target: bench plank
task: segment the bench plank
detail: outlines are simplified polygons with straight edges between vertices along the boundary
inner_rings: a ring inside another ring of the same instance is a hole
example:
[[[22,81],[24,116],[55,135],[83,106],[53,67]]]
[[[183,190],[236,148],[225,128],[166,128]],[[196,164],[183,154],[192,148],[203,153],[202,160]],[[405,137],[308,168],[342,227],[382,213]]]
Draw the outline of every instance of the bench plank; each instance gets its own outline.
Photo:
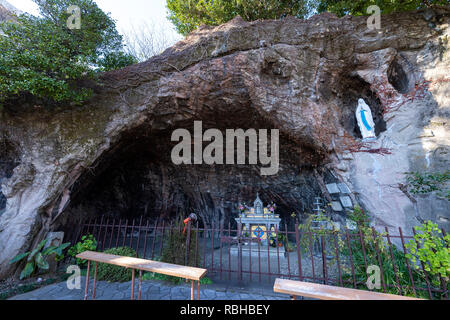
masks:
[[[312,283],[296,281],[284,279],[276,279],[274,287],[274,292],[292,295],[295,296],[300,296],[325,300],[421,300],[421,299],[381,293],[347,288],[337,287]]]
[[[157,273],[198,281],[207,274],[207,270],[199,268],[172,264],[149,260],[130,257],[126,257],[90,251],[86,251],[75,256],[80,259],[109,264],[128,268]]]

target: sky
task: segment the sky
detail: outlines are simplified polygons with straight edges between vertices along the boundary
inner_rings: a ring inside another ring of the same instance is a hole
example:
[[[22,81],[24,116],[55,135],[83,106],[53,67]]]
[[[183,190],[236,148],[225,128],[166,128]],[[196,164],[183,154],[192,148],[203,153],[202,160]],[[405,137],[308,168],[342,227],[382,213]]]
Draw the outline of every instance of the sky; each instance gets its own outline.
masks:
[[[116,20],[117,28],[120,33],[127,32],[132,30],[132,26],[137,27],[145,22],[160,25],[170,38],[180,39],[182,37],[177,34],[173,26],[167,18],[166,0],[94,0],[97,4],[104,12],[111,13],[111,17]],[[37,16],[39,13],[37,6],[32,0],[6,0],[11,4],[20,10]]]

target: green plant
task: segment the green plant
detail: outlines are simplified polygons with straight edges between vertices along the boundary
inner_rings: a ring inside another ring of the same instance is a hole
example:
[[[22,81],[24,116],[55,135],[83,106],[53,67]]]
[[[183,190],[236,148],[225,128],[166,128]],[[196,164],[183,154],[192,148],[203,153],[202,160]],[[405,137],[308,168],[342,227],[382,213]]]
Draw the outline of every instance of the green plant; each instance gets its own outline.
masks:
[[[302,18],[308,13],[308,4],[312,2],[308,0],[267,0],[263,1],[259,0],[217,0],[213,1],[207,0],[167,0],[167,6],[169,13],[168,19],[174,24],[178,32],[185,35],[203,24],[210,25],[219,25],[228,21],[239,15],[245,20],[250,21],[261,19],[278,19],[284,16],[290,15]]]
[[[145,280],[156,280],[169,282],[175,284],[181,284],[185,283],[185,279],[184,279],[177,277],[170,276],[162,274],[147,272],[143,274],[142,279]],[[202,285],[208,285],[214,283],[211,279],[207,277],[203,277],[200,281],[201,286]]]
[[[389,245],[384,239],[386,234],[375,231],[372,228],[359,224],[359,230],[351,232],[346,244],[340,251],[347,264],[343,268],[343,279],[347,281],[346,286],[353,287],[353,273],[354,271],[357,288],[367,290],[366,282],[368,278],[367,273],[367,267],[373,265],[379,266],[383,273],[382,275],[386,288],[387,293],[408,296],[414,296],[413,287],[413,281],[416,288],[426,288],[426,284],[425,275],[420,270],[410,269],[408,267],[407,256],[393,245]],[[428,298],[427,292],[415,289],[417,296],[421,298]],[[353,271],[350,267],[350,251],[353,263]],[[375,291],[384,292],[383,285],[382,288]],[[439,298],[439,294],[434,294],[434,297]]]
[[[425,1],[419,0],[412,0],[408,1],[398,0],[364,0],[360,1],[344,0],[320,0],[315,2],[318,3],[317,8],[318,12],[328,11],[337,14],[338,16],[342,16],[350,14],[353,15],[367,15],[367,8],[372,5],[376,5],[381,8],[381,13],[385,14],[393,12],[406,11],[411,11],[430,6],[434,4],[443,5],[448,5],[448,0],[429,0]]]
[[[127,269],[123,267],[108,264],[100,263],[98,265],[97,273],[98,279],[110,282],[126,282],[132,280],[132,273],[131,269]],[[104,253],[121,256],[135,257],[138,255],[134,249],[127,247],[120,247],[118,248],[112,248],[105,251]]]
[[[408,172],[406,173],[407,177],[406,178],[409,188],[409,191],[414,194],[427,194],[436,191],[438,195],[444,197],[450,201],[450,190],[448,187],[448,182],[450,179],[450,171],[447,171],[443,173],[430,173]]]
[[[164,244],[164,248],[160,260],[164,262],[169,263],[181,265],[186,265],[195,267],[199,266],[200,260],[200,249],[196,242],[197,240],[196,231],[191,229],[190,233],[190,237],[188,253],[187,257],[188,261],[186,261],[186,254],[188,230],[183,233],[184,225],[184,220],[181,215],[174,219],[176,220],[172,229],[171,229],[168,237]]]
[[[79,242],[70,248],[69,247],[68,254],[71,256],[75,258],[76,256],[77,255],[83,252],[88,251],[95,251],[97,248],[97,241],[94,237],[93,235],[88,235],[82,237],[80,242]],[[76,258],[76,261],[77,265],[82,266],[86,265],[87,261]]]
[[[314,244],[318,244],[322,242],[322,237],[324,240],[324,242],[329,244],[325,249],[325,253],[328,255],[334,255],[336,248],[334,238],[335,234],[338,242],[338,246],[342,246],[342,242],[337,225],[328,217],[324,213],[320,213],[317,215],[310,215],[303,224],[300,224],[298,228],[301,232],[300,239],[300,247],[303,251],[308,252],[312,246],[314,248]],[[317,228],[316,224],[320,224]]]
[[[438,225],[430,221],[427,222],[427,223],[414,228],[419,232],[414,236],[414,240],[410,240],[406,246],[409,251],[407,256],[413,263],[416,269],[420,269],[416,262],[420,261],[424,266],[425,271],[429,273],[433,277],[437,280],[437,276],[441,276],[445,281],[449,282],[450,272],[450,234],[443,236],[441,230],[439,230]]]
[[[0,105],[15,106],[14,101],[18,99],[27,99],[36,104],[52,105],[58,103],[67,103],[80,104],[91,96],[92,90],[81,85],[81,79],[95,79],[96,70],[104,71],[123,67],[134,61],[123,53],[122,36],[117,32],[114,20],[100,9],[93,0],[34,0],[40,11],[40,16],[36,17],[28,14],[21,15],[13,22],[6,22],[0,23],[0,27],[6,36],[0,36]],[[71,13],[67,12],[68,8],[74,5],[81,9],[81,29],[69,29],[67,25]]]
[[[29,277],[34,274],[38,270],[45,271],[49,269],[48,257],[54,254],[56,261],[62,260],[63,256],[63,252],[71,243],[65,243],[59,246],[51,246],[44,249],[44,248],[48,241],[48,239],[44,239],[33,251],[17,255],[17,256],[10,261],[10,265],[11,264],[15,263],[27,258],[27,263],[22,271],[20,275],[21,280]]]

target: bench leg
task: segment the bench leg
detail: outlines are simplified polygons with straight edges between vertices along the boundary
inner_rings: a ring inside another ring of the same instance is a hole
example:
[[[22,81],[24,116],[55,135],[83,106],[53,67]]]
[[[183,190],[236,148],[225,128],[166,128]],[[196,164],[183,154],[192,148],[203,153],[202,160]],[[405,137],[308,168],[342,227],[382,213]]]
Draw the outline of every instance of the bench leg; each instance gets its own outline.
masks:
[[[197,300],[200,300],[200,281],[197,281]]]
[[[90,261],[88,261],[87,269],[86,280],[85,289],[85,293],[84,300],[87,300],[88,293],[89,281],[90,265]]]
[[[131,300],[134,300],[134,294],[135,278],[135,269],[132,269],[132,280],[131,287],[132,285],[131,292]]]
[[[195,285],[194,280],[192,280],[191,283],[191,300],[194,300],[194,287],[195,289],[194,283]]]
[[[97,272],[98,264],[96,261],[95,266],[94,278],[93,291],[93,300],[95,300],[96,296],[96,292],[97,276]]]
[[[139,289],[138,296],[138,300],[141,300],[141,295],[142,279],[142,270],[140,270],[139,273]]]

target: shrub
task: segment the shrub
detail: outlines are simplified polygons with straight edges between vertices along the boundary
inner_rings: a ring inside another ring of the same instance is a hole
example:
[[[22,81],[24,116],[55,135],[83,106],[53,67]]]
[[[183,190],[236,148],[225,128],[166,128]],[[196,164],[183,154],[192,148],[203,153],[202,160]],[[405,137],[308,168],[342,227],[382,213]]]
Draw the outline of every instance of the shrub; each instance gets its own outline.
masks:
[[[196,242],[196,231],[191,229],[190,236],[190,243],[188,260],[186,264],[186,247],[188,230],[184,233],[179,231],[184,229],[183,217],[181,216],[176,218],[174,226],[170,233],[170,234],[164,245],[164,248],[160,260],[163,262],[181,265],[186,265],[195,267],[199,266],[200,256]]]
[[[424,273],[420,270],[414,269],[410,262],[411,276],[407,264],[408,257],[394,245],[390,246],[383,238],[386,234],[375,231],[371,228],[360,224],[361,238],[354,232],[349,241],[351,243],[344,246],[340,252],[346,259],[348,263],[350,254],[349,245],[351,250],[357,288],[364,290],[368,290],[366,283],[368,278],[367,271],[367,267],[373,265],[382,267],[383,275],[387,293],[408,296],[414,296],[411,278],[412,277],[417,296],[425,299],[429,298],[425,290],[420,290],[417,288],[426,288],[427,286]],[[353,287],[353,276],[349,266],[344,266],[343,271],[343,278],[347,281],[346,286]],[[440,294],[434,293],[433,298],[440,298]],[[384,292],[383,285],[380,289],[374,291]]]
[[[335,234],[338,241],[338,246],[342,246],[342,241],[337,227],[333,221],[323,213],[317,214],[319,215],[314,214],[309,216],[303,224],[299,225],[299,230],[301,231],[300,244],[300,248],[305,252],[309,252],[311,246],[312,247],[320,250],[321,246],[321,240],[323,236],[324,242],[328,244],[325,249],[326,256],[335,255],[336,250],[334,236]],[[315,224],[319,223],[319,227],[315,226]]]
[[[55,254],[55,260],[58,261],[62,260],[64,256],[63,252],[71,243],[66,243],[59,246],[51,246],[44,249],[44,248],[48,241],[48,239],[44,239],[33,251],[17,255],[17,256],[10,261],[10,265],[11,264],[18,262],[27,258],[27,263],[22,271],[20,275],[21,280],[29,277],[34,274],[39,270],[41,271],[45,271],[49,269],[48,257]]]
[[[154,273],[150,273],[148,272],[143,274],[143,280],[153,280],[166,281],[175,284],[181,284],[185,283],[185,279],[177,277],[170,276],[162,274]],[[206,277],[203,277],[200,281],[201,286],[202,285],[206,285],[214,283],[213,282],[210,278]]]
[[[428,173],[410,172],[406,173],[407,177],[406,178],[410,192],[414,194],[428,194],[432,192],[436,192],[438,196],[444,197],[450,201],[450,190],[448,184],[450,177],[450,171],[447,171],[443,173]]]
[[[252,21],[260,19],[278,19],[287,15],[292,15],[301,18],[307,14],[309,1],[287,0],[268,0],[264,1],[258,0],[217,0],[213,1],[195,0],[167,0],[167,6],[169,13],[168,19],[175,25],[178,32],[184,35],[188,34],[202,24],[211,25],[219,25],[228,21],[239,15],[244,19],[248,21]]]
[[[76,104],[80,104],[91,96],[93,90],[79,86],[81,78],[94,78],[96,70],[107,70],[123,67],[133,62],[133,58],[129,60],[123,52],[122,36],[117,32],[114,20],[100,9],[93,0],[33,0],[40,8],[40,16],[36,17],[28,14],[20,15],[15,22],[8,22],[0,23],[0,27],[6,36],[0,36],[0,108],[2,104],[14,106],[13,100],[25,97],[32,98],[33,103],[51,104],[68,102]],[[67,23],[71,14],[67,12],[68,8],[73,5],[79,6],[81,13],[81,29],[69,29]]]
[[[97,247],[97,240],[92,236],[94,235],[87,235],[89,236],[84,236],[80,239],[83,240],[79,242],[68,250],[68,254],[73,257],[75,258],[75,256],[83,252],[88,251],[95,251]],[[85,266],[87,263],[87,261],[76,258],[76,261],[77,265],[81,266]]]
[[[414,240],[411,240],[406,246],[410,252],[406,256],[411,259],[416,269],[420,269],[416,262],[419,261],[424,264],[424,269],[434,278],[440,276],[447,281],[449,281],[450,273],[450,235],[448,234],[442,237],[442,233],[437,224],[428,221],[427,223],[414,228],[419,232],[414,236]]]
[[[132,269],[127,269],[123,267],[108,264],[100,263],[98,265],[97,274],[98,280],[102,280],[110,282],[126,282],[132,279]],[[118,248],[112,248],[103,252],[105,253],[114,255],[131,257],[135,257],[138,255],[134,249],[127,247],[120,247]]]

